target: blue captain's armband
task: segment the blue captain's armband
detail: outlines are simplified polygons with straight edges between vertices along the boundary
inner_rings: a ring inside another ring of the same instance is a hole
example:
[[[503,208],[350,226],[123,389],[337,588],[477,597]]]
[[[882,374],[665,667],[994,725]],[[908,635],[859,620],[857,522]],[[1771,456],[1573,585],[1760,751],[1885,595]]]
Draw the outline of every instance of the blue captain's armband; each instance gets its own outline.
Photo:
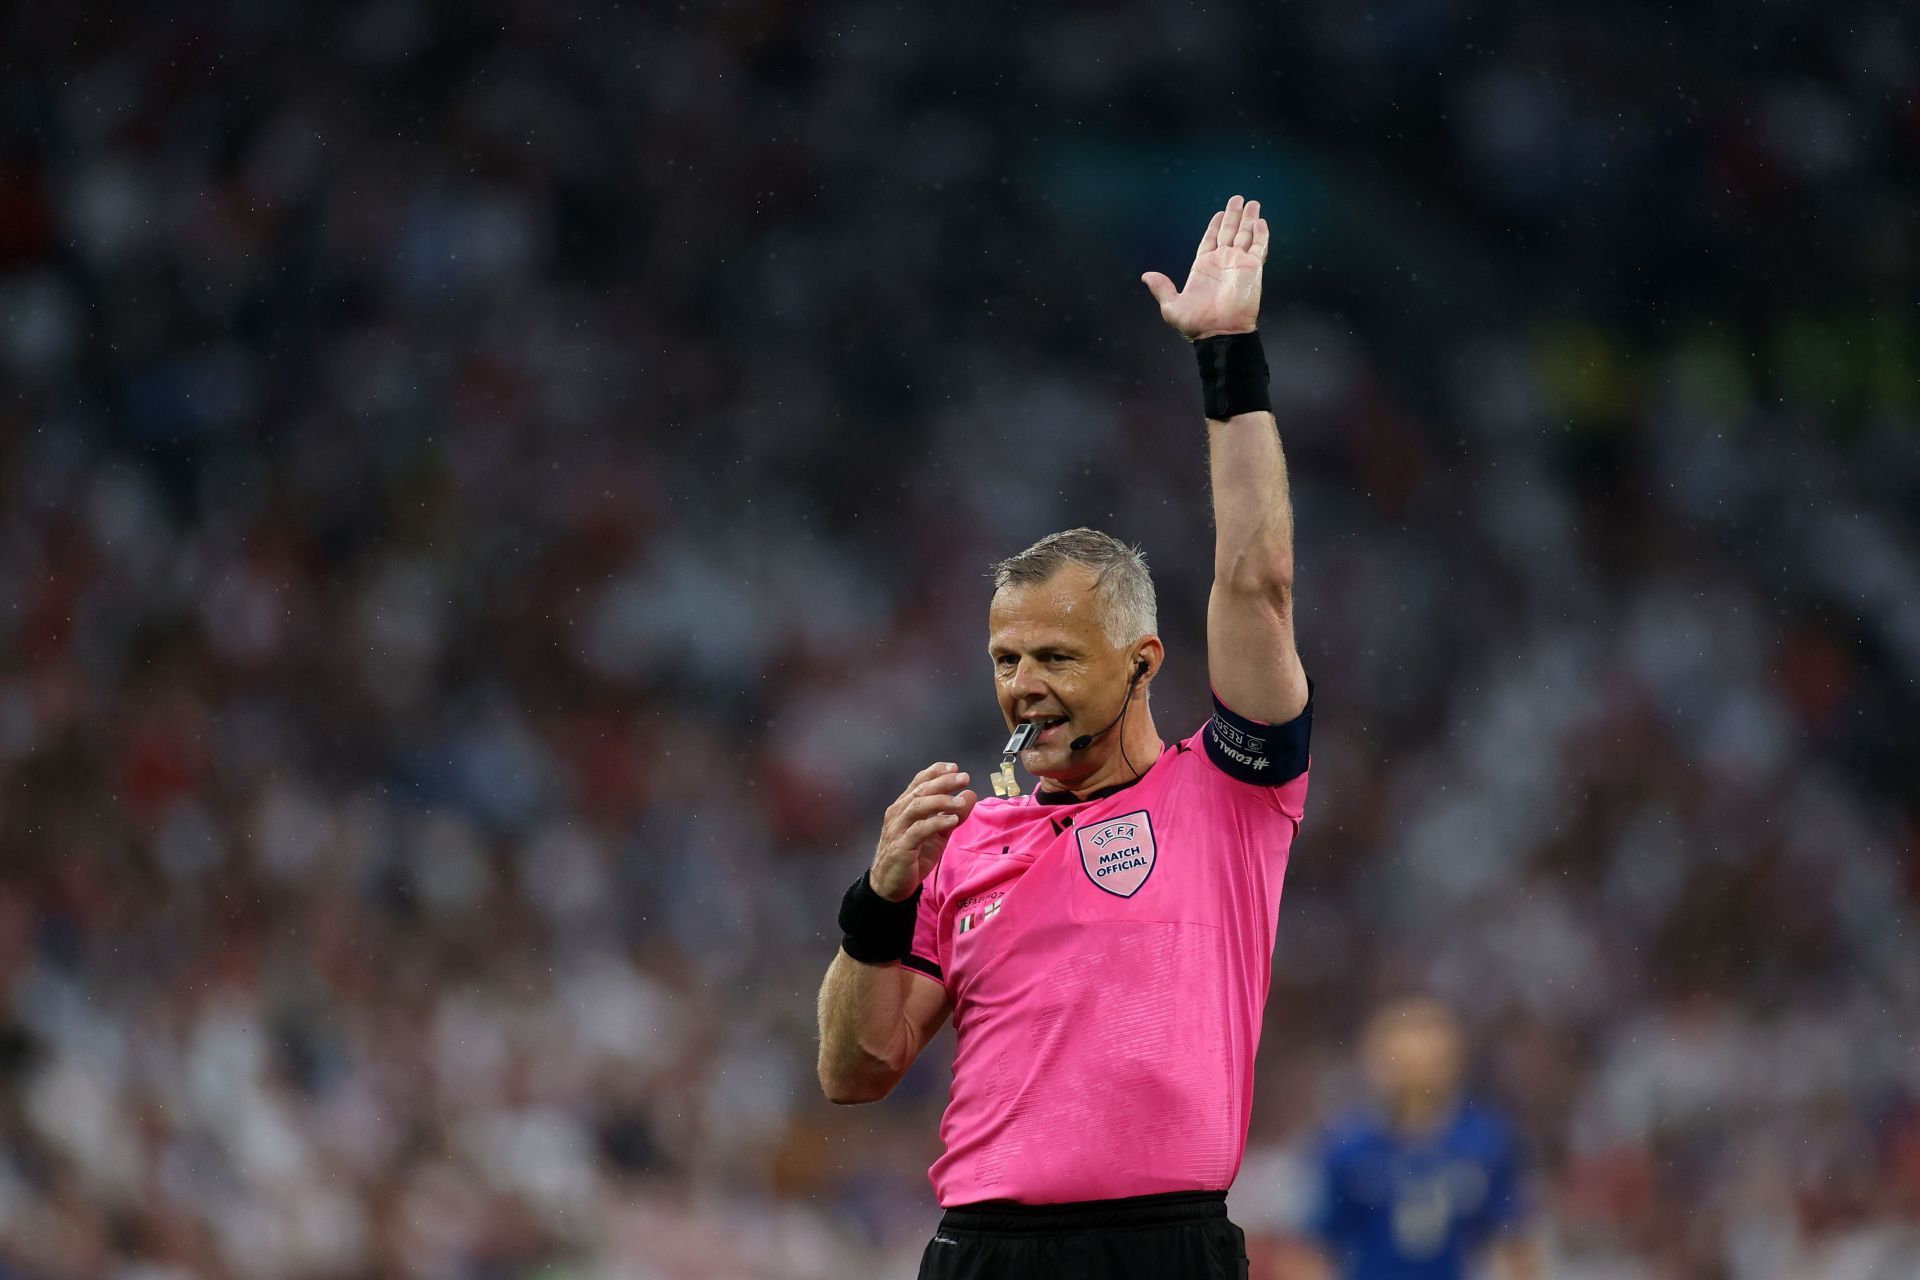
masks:
[[[1312,685],[1310,680],[1308,703],[1298,716],[1283,724],[1270,724],[1245,718],[1223,705],[1217,697],[1213,700],[1214,714],[1205,728],[1204,739],[1207,755],[1220,770],[1239,781],[1262,786],[1280,786],[1298,777],[1307,770],[1312,719]]]

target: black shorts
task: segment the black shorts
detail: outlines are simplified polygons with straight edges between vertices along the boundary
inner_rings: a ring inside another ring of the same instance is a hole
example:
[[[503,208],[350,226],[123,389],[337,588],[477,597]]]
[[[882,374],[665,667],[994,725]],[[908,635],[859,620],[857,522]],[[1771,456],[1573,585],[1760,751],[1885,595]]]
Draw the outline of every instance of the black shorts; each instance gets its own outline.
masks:
[[[1243,1280],[1249,1274],[1244,1233],[1227,1219],[1224,1192],[1188,1192],[1043,1206],[982,1204],[948,1210],[923,1255],[918,1280]]]

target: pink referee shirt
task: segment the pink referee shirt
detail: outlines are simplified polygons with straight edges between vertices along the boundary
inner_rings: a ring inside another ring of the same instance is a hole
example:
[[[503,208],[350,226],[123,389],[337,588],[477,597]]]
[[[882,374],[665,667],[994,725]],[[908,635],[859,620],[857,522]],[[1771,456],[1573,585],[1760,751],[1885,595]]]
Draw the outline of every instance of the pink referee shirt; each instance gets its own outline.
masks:
[[[983,798],[952,837],[921,898],[910,968],[948,989],[957,1035],[950,1100],[940,1127],[946,1151],[929,1171],[939,1202],[950,1207],[997,1199],[1042,1204],[1230,1187],[1242,1160],[1250,1119],[1254,1069],[1285,869],[1307,795],[1306,740],[1312,709],[1285,726],[1263,725],[1219,712],[1188,739],[1168,746],[1139,780],[1079,802]]]

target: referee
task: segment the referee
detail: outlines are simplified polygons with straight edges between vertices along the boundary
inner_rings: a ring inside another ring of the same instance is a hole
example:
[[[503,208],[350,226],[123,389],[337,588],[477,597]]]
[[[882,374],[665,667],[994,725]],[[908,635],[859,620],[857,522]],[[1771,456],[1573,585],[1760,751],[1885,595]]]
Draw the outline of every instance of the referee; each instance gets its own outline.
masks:
[[[1143,277],[1167,323],[1195,344],[1210,444],[1216,554],[1206,628],[1214,714],[1186,739],[1164,742],[1151,715],[1149,688],[1164,659],[1151,580],[1139,552],[1093,529],[1055,533],[996,566],[988,622],[996,695],[1010,730],[1030,721],[1039,730],[1019,759],[1039,782],[1033,795],[980,799],[953,762],[928,765],[886,811],[875,859],[848,891],[839,916],[844,939],[820,990],[820,1082],[831,1101],[856,1104],[885,1097],[950,1015],[958,1034],[941,1156],[929,1173],[945,1214],[921,1261],[922,1280],[1244,1277],[1245,1237],[1226,1217],[1224,1198],[1243,1157],[1283,877],[1307,792],[1310,691],[1292,635],[1292,508],[1256,325],[1269,232],[1256,203],[1235,196],[1209,223],[1183,290],[1156,272]]]

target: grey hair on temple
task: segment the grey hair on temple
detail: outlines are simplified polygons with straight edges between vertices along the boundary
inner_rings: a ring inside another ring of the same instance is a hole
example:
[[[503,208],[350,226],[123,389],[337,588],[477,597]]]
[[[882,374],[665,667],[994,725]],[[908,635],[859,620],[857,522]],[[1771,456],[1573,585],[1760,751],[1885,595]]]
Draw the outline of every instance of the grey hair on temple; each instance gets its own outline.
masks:
[[[1109,642],[1124,646],[1157,631],[1156,595],[1143,552],[1105,533],[1085,527],[1050,534],[1018,553],[994,564],[991,571],[995,593],[1008,586],[1024,586],[1046,582],[1068,562],[1082,566],[1095,573],[1094,595],[1102,611],[1102,622]]]

